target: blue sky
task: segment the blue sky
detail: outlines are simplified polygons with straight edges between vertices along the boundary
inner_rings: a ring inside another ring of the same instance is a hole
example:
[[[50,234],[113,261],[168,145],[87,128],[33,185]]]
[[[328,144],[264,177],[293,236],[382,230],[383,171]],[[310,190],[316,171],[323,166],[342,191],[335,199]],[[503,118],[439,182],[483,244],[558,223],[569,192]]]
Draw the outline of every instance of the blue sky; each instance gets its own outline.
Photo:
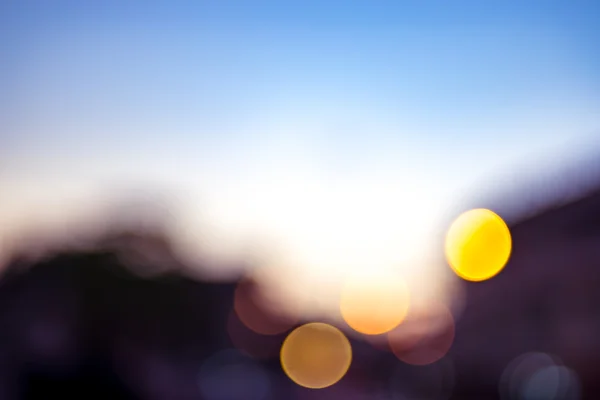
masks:
[[[243,211],[257,216],[245,225],[260,224],[274,207],[252,208],[267,201],[254,193],[259,186],[266,197],[290,199],[280,188],[293,181],[291,191],[307,192],[317,187],[329,196],[328,185],[344,187],[338,192],[364,191],[369,182],[403,188],[412,199],[398,208],[435,207],[440,211],[475,193],[486,181],[532,159],[533,171],[558,164],[600,142],[600,6],[597,1],[248,1],[130,2],[26,1],[4,1],[0,7],[0,127],[3,187],[11,194],[3,209],[7,214],[23,195],[38,199],[86,190],[100,182],[156,182],[189,192],[215,206],[221,219],[238,219]]]

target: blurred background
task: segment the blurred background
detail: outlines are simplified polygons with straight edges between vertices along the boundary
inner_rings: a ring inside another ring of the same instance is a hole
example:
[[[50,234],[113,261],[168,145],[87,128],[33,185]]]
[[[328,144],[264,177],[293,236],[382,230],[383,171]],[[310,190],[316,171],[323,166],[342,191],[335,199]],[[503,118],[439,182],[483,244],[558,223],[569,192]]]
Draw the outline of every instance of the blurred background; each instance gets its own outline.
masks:
[[[597,399],[600,395],[600,50],[600,3],[594,0],[467,1],[265,0],[132,1],[2,0],[0,12],[0,400],[44,399],[59,395],[141,400],[414,399]],[[508,225],[512,246],[498,275],[476,283],[455,272],[447,253],[448,230],[461,213],[480,208],[492,210]],[[384,314],[396,316],[387,327],[360,323]]]

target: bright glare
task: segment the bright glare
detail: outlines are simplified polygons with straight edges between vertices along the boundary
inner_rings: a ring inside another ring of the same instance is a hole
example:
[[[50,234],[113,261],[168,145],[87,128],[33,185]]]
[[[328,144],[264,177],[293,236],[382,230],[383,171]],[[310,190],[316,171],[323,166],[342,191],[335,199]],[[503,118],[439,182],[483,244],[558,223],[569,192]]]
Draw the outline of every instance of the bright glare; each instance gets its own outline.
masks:
[[[278,168],[279,164],[272,162],[269,166],[249,172],[246,182],[228,185],[220,190],[215,190],[206,202],[204,215],[207,226],[221,227],[223,238],[235,237],[234,232],[244,232],[258,240],[257,265],[269,269],[270,276],[259,282],[278,297],[271,302],[281,304],[281,309],[295,308],[302,317],[311,318],[310,314],[333,318],[339,316],[339,291],[348,274],[382,271],[393,269],[402,273],[412,291],[431,287],[432,276],[438,265],[423,261],[423,256],[432,253],[432,240],[437,218],[441,211],[438,195],[415,177],[389,169],[385,166],[350,177],[326,176],[303,162],[295,167]],[[305,290],[307,284],[312,290]]]
[[[446,236],[445,251],[448,262],[457,275],[468,281],[481,281],[489,279],[495,276],[504,268],[510,257],[512,246],[512,239],[509,229],[500,216],[487,209],[474,209],[462,214],[453,222]]]
[[[346,373],[350,366],[352,358],[352,351],[350,343],[343,333],[331,325],[320,323],[309,323],[298,328],[289,334],[281,347],[281,362],[283,369],[289,378],[300,386],[315,389],[321,389],[332,385],[339,381]]]
[[[398,277],[381,278],[375,280],[364,278],[354,277],[345,282],[342,288],[340,303],[340,309],[342,316],[348,325],[358,332],[369,335],[379,335],[390,331],[402,323],[407,313],[409,305],[409,291],[405,282]]]

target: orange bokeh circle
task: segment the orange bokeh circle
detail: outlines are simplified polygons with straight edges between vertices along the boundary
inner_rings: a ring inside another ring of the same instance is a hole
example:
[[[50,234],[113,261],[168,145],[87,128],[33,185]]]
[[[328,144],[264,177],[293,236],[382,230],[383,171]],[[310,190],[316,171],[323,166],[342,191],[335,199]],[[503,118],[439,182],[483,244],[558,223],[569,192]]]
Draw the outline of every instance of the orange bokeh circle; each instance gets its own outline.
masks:
[[[354,277],[345,281],[341,289],[340,304],[340,311],[344,320],[353,330],[366,335],[380,335],[392,330],[402,323],[407,314],[409,305],[409,290],[406,283],[398,277],[386,277],[373,280]]]

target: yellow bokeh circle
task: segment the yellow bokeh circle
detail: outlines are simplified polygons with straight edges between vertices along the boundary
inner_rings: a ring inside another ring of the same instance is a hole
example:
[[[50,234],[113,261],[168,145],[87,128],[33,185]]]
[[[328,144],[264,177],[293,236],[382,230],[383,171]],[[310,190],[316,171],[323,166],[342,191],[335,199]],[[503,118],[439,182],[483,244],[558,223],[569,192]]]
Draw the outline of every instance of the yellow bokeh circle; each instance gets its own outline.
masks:
[[[469,281],[481,281],[489,279],[498,274],[505,266],[509,259],[512,249],[512,240],[509,228],[500,216],[488,209],[473,209],[462,214],[453,222],[446,236],[445,252],[448,263],[458,276]]]
[[[281,363],[284,371],[291,380],[301,386],[314,389],[321,389],[332,385],[339,381],[346,373],[350,366],[352,358],[352,351],[350,343],[344,334],[333,326],[323,323],[310,323],[297,328],[288,335],[281,348]]]
[[[405,282],[398,277],[382,277],[378,280],[360,279],[350,279],[345,282],[342,288],[340,300],[340,309],[343,319],[351,328],[360,333],[368,335],[379,335],[390,331],[400,325],[407,315],[409,304],[409,289]]]

